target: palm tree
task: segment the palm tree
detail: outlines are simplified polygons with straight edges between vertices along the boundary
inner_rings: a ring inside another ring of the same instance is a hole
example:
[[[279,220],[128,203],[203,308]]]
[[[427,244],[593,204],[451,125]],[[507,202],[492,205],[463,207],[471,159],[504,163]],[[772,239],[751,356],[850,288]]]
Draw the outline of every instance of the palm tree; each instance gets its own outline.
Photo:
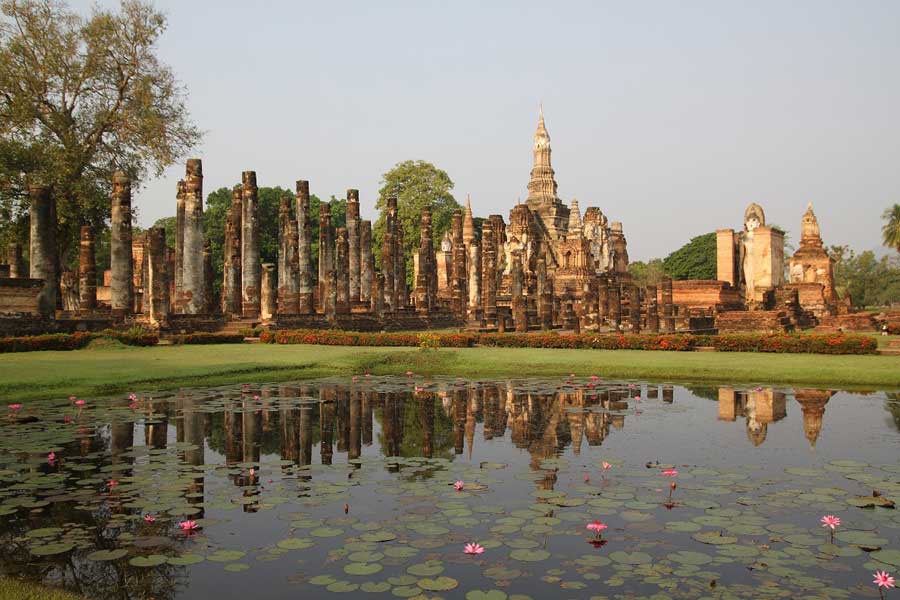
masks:
[[[882,228],[883,245],[894,248],[900,253],[900,204],[894,204],[892,208],[886,209],[881,217],[888,222]]]

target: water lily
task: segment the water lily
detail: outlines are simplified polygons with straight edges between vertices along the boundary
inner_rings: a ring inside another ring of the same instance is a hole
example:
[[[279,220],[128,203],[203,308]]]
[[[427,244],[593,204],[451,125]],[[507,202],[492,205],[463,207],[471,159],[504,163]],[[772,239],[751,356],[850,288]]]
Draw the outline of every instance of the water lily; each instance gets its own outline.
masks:
[[[824,515],[820,520],[823,527],[830,528],[831,539],[831,543],[834,544],[834,531],[837,527],[841,525],[841,520],[839,517],[832,515]]]
[[[367,372],[366,374],[365,372],[365,377],[367,378],[371,377],[371,374]]]
[[[602,464],[602,468],[605,470],[609,470],[612,466],[612,464],[606,461],[603,461]]]
[[[113,488],[119,485],[119,482],[116,480],[112,479],[107,482],[107,487],[109,488]]]
[[[358,376],[353,376],[352,379],[353,382],[357,382],[358,380]]]
[[[596,375],[591,375],[590,378],[591,380],[595,381],[599,380],[599,377]]]
[[[454,483],[454,487],[456,491],[461,491],[463,490],[465,485],[463,481],[462,480],[458,480]]]
[[[57,456],[54,452],[50,452],[47,456],[47,462],[51,465],[53,465],[56,460]]]
[[[640,395],[636,395],[635,397],[634,395],[634,400],[639,402],[641,400],[641,396]]]
[[[405,376],[412,376],[413,374],[414,373],[410,370],[407,370],[405,374],[407,375]]]
[[[465,545],[464,553],[474,555],[481,554],[485,551],[484,547],[477,543],[470,543]]]
[[[85,405],[86,404],[85,400],[81,399],[79,399],[74,402],[74,403],[76,406],[81,407]]]
[[[884,600],[883,588],[891,588],[895,587],[895,578],[885,571],[877,571],[873,574],[874,578],[873,582],[877,585],[882,600]]]
[[[586,525],[586,529],[594,532],[597,539],[600,539],[602,536],[602,531],[608,528],[608,526],[600,521],[596,520]]]
[[[587,473],[585,473],[584,476],[584,482],[590,482],[590,475]]]
[[[181,530],[185,532],[191,532],[195,531],[199,529],[199,525],[193,520],[187,520],[179,523],[178,525]]]
[[[151,524],[155,522],[156,520],[154,516],[150,514],[148,514],[143,517],[144,522],[151,523]]]
[[[134,393],[132,393],[128,395],[129,399],[129,400],[133,402],[137,400],[136,394]]]
[[[20,410],[23,406],[22,404],[18,403],[12,403],[14,404],[9,404],[8,407],[11,411],[16,412]]]
[[[251,467],[249,470],[249,475],[252,479],[254,477],[256,473],[255,468]]]
[[[763,388],[761,386],[757,386],[755,389],[755,391],[759,392],[763,391]]]
[[[674,468],[670,468],[665,470],[660,473],[664,476],[669,477],[674,477],[678,475],[678,471]]]

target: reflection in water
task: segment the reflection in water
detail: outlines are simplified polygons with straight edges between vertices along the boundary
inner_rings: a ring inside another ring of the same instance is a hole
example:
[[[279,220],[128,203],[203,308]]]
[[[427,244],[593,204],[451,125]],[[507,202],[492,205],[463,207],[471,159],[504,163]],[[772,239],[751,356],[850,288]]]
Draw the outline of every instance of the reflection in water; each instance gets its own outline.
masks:
[[[146,399],[136,411],[127,400],[113,400],[103,421],[94,421],[85,413],[65,415],[66,435],[57,452],[78,465],[79,479],[75,492],[56,482],[40,495],[53,498],[52,510],[39,501],[28,519],[0,521],[0,569],[35,579],[51,581],[96,597],[171,599],[179,594],[186,567],[166,563],[143,569],[125,563],[86,560],[89,551],[117,548],[116,539],[131,539],[141,551],[169,553],[187,543],[167,534],[178,519],[208,519],[216,488],[229,487],[245,513],[265,512],[259,489],[272,482],[259,477],[262,463],[277,457],[279,474],[308,482],[314,478],[310,469],[298,475],[294,467],[362,459],[377,453],[389,457],[425,457],[448,461],[472,461],[480,444],[485,448],[509,445],[528,455],[527,462],[535,474],[530,483],[538,490],[552,490],[559,484],[560,472],[546,461],[567,452],[579,458],[630,428],[638,429],[647,412],[678,411],[683,397],[670,385],[629,386],[624,384],[520,380],[471,382],[444,380],[430,382],[372,378],[358,383],[327,381],[202,392],[183,391],[174,396]],[[743,419],[749,448],[762,447],[774,426],[799,407],[803,435],[812,449],[820,439],[826,407],[834,390],[719,387],[690,397],[717,400],[717,418],[726,423]],[[28,560],[26,532],[35,528],[59,528],[81,544],[63,559]],[[165,502],[153,505],[126,498],[129,479],[137,485],[158,486],[164,469],[174,469]],[[28,465],[32,472],[52,473],[63,466],[46,464],[41,455],[0,453],[0,472],[12,459]],[[701,401],[710,411],[691,418],[715,425],[713,402]],[[885,405],[894,422],[900,424],[897,396]],[[121,492],[104,487],[114,477],[126,482]],[[386,462],[384,469],[400,473],[402,462]],[[143,522],[147,513],[158,514],[159,524]],[[0,479],[0,492],[7,492],[11,479]]]

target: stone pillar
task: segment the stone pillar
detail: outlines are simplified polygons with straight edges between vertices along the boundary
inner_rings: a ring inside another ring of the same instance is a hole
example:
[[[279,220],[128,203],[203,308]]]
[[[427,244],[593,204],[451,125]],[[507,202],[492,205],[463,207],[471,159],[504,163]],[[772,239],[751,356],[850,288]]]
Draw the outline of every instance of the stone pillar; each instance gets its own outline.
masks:
[[[7,249],[7,260],[10,271],[9,278],[25,278],[28,274],[25,272],[21,246],[16,242],[9,242]]]
[[[346,222],[349,258],[349,303],[359,302],[361,295],[360,291],[361,281],[360,221],[359,191],[355,189],[347,189],[347,195]]]
[[[258,191],[255,171],[244,171],[242,175],[241,262],[241,277],[242,315],[246,318],[255,318],[260,316],[261,304],[260,292],[261,280],[261,270],[259,236],[258,203],[257,195]]]
[[[473,242],[468,247],[468,259],[467,263],[468,275],[468,319],[473,320],[478,319],[481,308],[481,280],[482,276],[481,269],[481,247],[477,244]]]
[[[336,270],[331,270],[328,274],[328,281],[326,287],[326,295],[324,307],[324,312],[327,319],[332,322],[336,321],[337,309],[338,277]]]
[[[276,306],[276,266],[271,263],[263,263],[260,268],[261,274],[261,288],[259,310],[259,316],[262,321],[269,321],[274,317]]]
[[[349,236],[348,229],[343,227],[336,230],[336,263],[335,268],[336,282],[335,313],[343,315],[348,315],[351,311],[351,296],[349,252]]]
[[[202,162],[198,159],[189,159],[186,166],[184,212],[184,248],[182,282],[184,298],[183,313],[188,314],[199,314],[205,311],[204,305],[206,298],[203,253],[204,240],[203,221]]]
[[[646,295],[647,307],[646,311],[647,317],[647,328],[650,333],[659,333],[660,328],[658,308],[657,291],[657,286],[647,286],[645,297]]]
[[[334,252],[335,248],[334,231],[331,222],[331,207],[329,203],[322,202],[319,208],[319,232],[318,261],[319,302],[323,310],[334,290],[330,290],[331,276],[334,270]]]
[[[296,185],[296,214],[298,237],[297,253],[298,257],[298,313],[303,314],[309,314],[314,312],[313,271],[311,245],[312,239],[312,225],[310,215],[310,205],[309,182],[304,180],[297,180]]]
[[[110,300],[112,316],[117,319],[121,319],[133,310],[134,303],[132,241],[131,184],[130,180],[122,171],[117,171],[113,176],[111,220],[110,263]]]
[[[668,333],[674,333],[676,329],[675,326],[675,319],[673,302],[672,279],[668,276],[664,276],[661,282],[661,297],[663,312],[663,324],[662,331]]]
[[[394,221],[395,225],[394,250],[395,263],[394,280],[396,289],[397,309],[401,309],[407,307],[409,303],[409,292],[406,279],[407,271],[405,260],[404,243],[404,234],[403,227],[396,209],[396,200],[395,198]]]
[[[461,210],[456,210],[452,217],[452,262],[453,276],[451,289],[452,299],[452,310],[460,319],[465,318],[467,305],[466,274],[466,254],[463,235],[463,214]]]
[[[601,326],[605,324],[609,315],[609,284],[606,275],[602,275],[597,278],[597,292],[598,312],[597,314],[598,326]]]
[[[372,313],[379,318],[383,317],[384,313],[385,287],[385,280],[384,276],[381,272],[377,272],[373,278],[372,289],[370,293],[370,304]]]
[[[149,290],[145,290],[145,282],[149,281],[149,255],[147,231],[133,234],[132,241],[132,254],[133,276],[132,280],[133,298],[133,307],[131,313],[149,316],[149,303],[144,301],[149,298]]]
[[[514,252],[512,256],[512,262],[510,272],[510,285],[512,317],[514,322],[515,331],[520,332],[528,332],[526,299],[523,292],[524,277],[521,252]]]
[[[298,249],[299,238],[298,223],[292,218],[290,198],[282,198],[279,211],[279,231],[277,313],[282,314],[297,314],[299,310],[299,277],[298,270],[299,266]]]
[[[383,280],[383,294],[384,310],[391,312],[396,308],[396,291],[394,273],[396,264],[393,253],[394,245],[394,235],[386,226],[386,230],[383,236],[381,254],[381,263],[382,267],[380,275]]]
[[[548,278],[546,266],[546,259],[542,256],[537,259],[536,271],[538,304],[538,316],[540,324],[542,330],[549,330],[552,328],[553,318],[552,281]]]
[[[203,247],[204,298],[203,301],[203,313],[211,314],[217,312],[217,306],[215,300],[214,285],[213,285],[215,274],[212,257],[211,241],[205,237]]]
[[[168,319],[169,305],[169,285],[166,261],[166,233],[164,228],[150,228],[147,235],[148,255],[148,276],[144,284],[144,304],[149,307],[149,316],[152,323],[163,323]]]
[[[435,307],[435,291],[431,285],[431,274],[434,270],[435,264],[432,236],[432,217],[430,209],[426,207],[422,210],[420,226],[420,241],[417,259],[417,268],[415,274],[415,307],[417,312],[428,313]]]
[[[183,270],[184,248],[185,202],[185,180],[179,180],[177,184],[176,201],[176,220],[175,243],[175,270],[174,274],[175,296],[174,303],[176,312],[182,312],[183,300]]]
[[[640,301],[639,288],[633,284],[627,284],[625,287],[628,300],[628,321],[631,333],[639,333],[641,328],[640,323]]]
[[[362,302],[369,303],[371,298],[374,270],[374,257],[372,247],[372,225],[370,220],[360,220],[360,299]]]
[[[240,186],[236,186],[232,192],[232,202],[226,213],[225,238],[223,252],[223,267],[222,310],[225,315],[242,315],[241,270],[241,233],[242,211],[242,192]]]
[[[95,248],[93,232],[89,225],[81,226],[80,235],[79,276],[79,307],[81,313],[89,313],[96,309],[97,296],[96,291],[97,277],[95,257]]]
[[[495,237],[493,230],[493,224],[489,221],[484,221],[482,228],[482,262],[483,322],[485,327],[493,327],[497,325],[497,263]]]
[[[608,291],[609,322],[612,327],[618,330],[621,323],[621,287],[617,278],[614,275],[610,280]]]

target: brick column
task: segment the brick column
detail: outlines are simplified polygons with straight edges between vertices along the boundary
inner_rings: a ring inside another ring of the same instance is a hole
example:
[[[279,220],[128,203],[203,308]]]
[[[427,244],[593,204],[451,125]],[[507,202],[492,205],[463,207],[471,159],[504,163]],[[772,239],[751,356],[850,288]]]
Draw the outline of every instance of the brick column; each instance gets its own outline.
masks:
[[[297,224],[298,242],[297,248],[298,264],[298,313],[303,314],[309,314],[314,312],[313,274],[311,245],[312,239],[312,226],[310,214],[310,205],[309,182],[304,180],[296,180],[295,208]]]
[[[169,295],[169,280],[167,272],[166,255],[166,234],[165,229],[160,227],[148,229],[148,280],[144,282],[145,297],[144,302],[145,306],[149,306],[149,316],[152,323],[164,323],[168,317],[170,300]]]
[[[261,288],[261,271],[259,237],[258,204],[258,191],[255,171],[246,171],[242,173],[241,266],[242,314],[244,318],[255,318],[260,316],[261,302],[260,292]]]
[[[360,216],[359,191],[355,189],[347,189],[346,223],[348,244],[349,286],[349,301],[351,305],[360,300],[361,272],[360,227]]]
[[[188,314],[199,314],[205,312],[206,286],[203,252],[204,240],[203,213],[202,162],[198,159],[189,159],[186,166],[184,204],[184,246],[182,282],[184,298],[183,313]]]
[[[79,278],[79,304],[81,314],[89,313],[96,309],[97,296],[96,291],[97,277],[95,257],[95,246],[93,232],[89,225],[83,225],[80,230]]]
[[[360,301],[368,303],[371,299],[371,295],[374,270],[374,258],[372,246],[372,225],[370,220],[360,220]]]
[[[131,186],[130,179],[120,170],[113,175],[111,219],[110,264],[111,277],[110,284],[110,299],[112,316],[117,319],[121,319],[132,312],[134,303],[132,241]]]

